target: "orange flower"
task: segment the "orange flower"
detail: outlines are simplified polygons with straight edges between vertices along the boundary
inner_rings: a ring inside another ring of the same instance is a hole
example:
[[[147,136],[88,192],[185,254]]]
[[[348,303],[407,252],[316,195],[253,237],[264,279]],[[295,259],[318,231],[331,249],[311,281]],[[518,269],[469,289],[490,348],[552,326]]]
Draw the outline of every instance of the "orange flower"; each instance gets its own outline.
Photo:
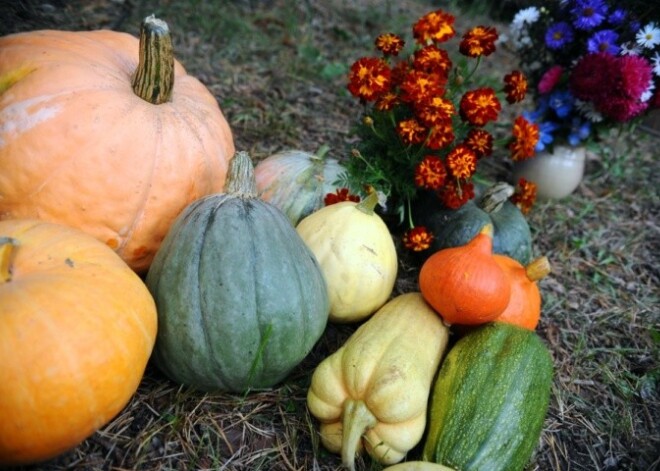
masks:
[[[476,26],[469,30],[464,34],[459,46],[459,51],[464,55],[471,57],[487,56],[493,53],[496,48],[495,43],[498,38],[498,33],[494,27]]]
[[[433,236],[425,226],[417,226],[405,232],[402,240],[405,247],[416,252],[427,250],[430,246],[433,240]]]
[[[398,96],[394,93],[390,92],[386,92],[386,93],[382,95],[376,100],[375,104],[375,108],[381,111],[387,111],[393,109],[395,105],[399,102]]]
[[[454,141],[455,137],[453,130],[453,127],[451,119],[446,119],[436,124],[431,130],[426,142],[426,147],[432,150],[439,150],[449,145]]]
[[[353,195],[349,194],[349,190],[346,188],[337,189],[335,193],[328,193],[325,195],[324,202],[325,206],[327,206],[344,201],[348,201],[359,202],[360,200],[359,195]]]
[[[352,64],[349,74],[349,79],[348,90],[355,96],[365,101],[373,101],[390,89],[391,71],[387,64],[382,59],[374,58],[361,58]]]
[[[454,209],[458,209],[475,196],[474,191],[474,185],[470,182],[465,182],[460,186],[455,180],[451,180],[446,183],[446,185],[437,193],[441,201],[447,208]]]
[[[435,42],[437,43],[446,41],[455,35],[455,31],[453,27],[455,20],[454,16],[441,10],[437,10],[429,13],[420,18],[413,26],[413,36],[418,43],[424,45],[430,42]]]
[[[521,116],[518,116],[514,122],[512,133],[513,137],[508,146],[511,153],[512,161],[518,161],[525,160],[534,156],[535,154],[535,147],[539,139],[539,128],[537,124],[531,123]]]
[[[410,70],[403,79],[400,86],[401,90],[401,100],[413,103],[422,103],[428,101],[434,96],[440,96],[444,94],[447,79],[439,74],[414,70]]]
[[[464,141],[464,144],[474,151],[478,159],[491,155],[493,150],[493,144],[494,140],[492,135],[487,130],[476,128],[471,128],[468,132]]]
[[[483,126],[490,121],[496,121],[501,110],[501,105],[495,94],[494,90],[489,87],[485,87],[466,92],[461,99],[460,104],[460,114],[462,119],[475,126]]]
[[[507,102],[511,104],[523,101],[526,95],[528,84],[526,76],[520,71],[516,70],[504,76],[505,85],[504,90],[507,96],[506,97]]]
[[[416,115],[425,125],[431,127],[437,124],[451,119],[456,112],[453,102],[440,96],[435,96],[422,103],[418,103]]]
[[[431,155],[427,155],[415,168],[415,177],[414,179],[416,186],[427,189],[436,190],[443,186],[444,183],[447,176],[447,172],[443,163],[439,157]]]
[[[396,56],[403,48],[405,44],[404,40],[399,36],[395,34],[391,33],[385,33],[380,35],[376,38],[375,43],[376,48],[382,52],[386,56]]]
[[[436,45],[430,44],[414,52],[412,65],[414,69],[427,72],[433,72],[440,73],[443,77],[448,77],[452,64],[451,60],[447,51],[439,48]]]
[[[414,144],[421,144],[426,139],[427,129],[419,123],[415,118],[400,121],[397,125],[396,130],[405,145]]]
[[[471,177],[476,170],[477,158],[476,154],[467,146],[463,144],[459,144],[447,155],[446,160],[447,166],[454,177],[461,179],[467,179]]]
[[[523,178],[520,178],[514,194],[510,197],[511,202],[517,206],[523,214],[528,214],[536,200],[537,192],[537,187],[535,183],[528,181]]]

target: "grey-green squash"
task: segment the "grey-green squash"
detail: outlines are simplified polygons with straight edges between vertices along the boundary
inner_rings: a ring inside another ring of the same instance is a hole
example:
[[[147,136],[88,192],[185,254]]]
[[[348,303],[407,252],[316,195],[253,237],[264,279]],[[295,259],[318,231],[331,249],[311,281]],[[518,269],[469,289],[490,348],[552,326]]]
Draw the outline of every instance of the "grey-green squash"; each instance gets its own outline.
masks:
[[[434,238],[430,248],[425,253],[429,255],[441,249],[464,245],[474,238],[485,225],[489,223],[493,225],[493,252],[511,257],[525,266],[532,260],[532,235],[525,216],[508,198],[513,192],[513,188],[507,184],[499,183],[488,188],[484,185],[475,185],[476,197],[456,210],[444,208],[434,194],[424,194],[417,203],[414,218],[416,224],[426,226],[432,233]]]
[[[423,460],[438,463],[462,471],[521,471],[527,465],[539,440],[543,423],[547,413],[553,373],[552,361],[549,351],[536,333],[514,325],[496,322],[483,325],[461,337],[450,350],[440,368],[432,391],[427,432],[423,450]]]
[[[231,161],[224,193],[209,195],[190,204],[177,218],[158,251],[145,281],[157,304],[159,326],[153,357],[157,366],[173,380],[202,390],[238,392],[274,386],[281,381],[305,358],[324,331],[328,320],[329,306],[326,284],[317,261],[298,235],[288,219],[279,209],[257,197],[253,166],[248,153],[238,152]]]

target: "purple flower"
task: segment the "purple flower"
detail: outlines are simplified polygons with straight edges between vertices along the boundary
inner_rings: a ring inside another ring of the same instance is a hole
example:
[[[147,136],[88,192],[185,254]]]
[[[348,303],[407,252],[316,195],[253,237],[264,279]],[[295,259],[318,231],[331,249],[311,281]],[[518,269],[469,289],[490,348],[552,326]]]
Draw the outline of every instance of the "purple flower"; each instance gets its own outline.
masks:
[[[551,25],[548,28],[545,35],[545,41],[548,48],[555,50],[561,48],[572,41],[574,37],[573,31],[567,22],[559,22]]]
[[[613,25],[621,25],[624,21],[627,15],[626,11],[621,8],[618,8],[611,12],[608,18],[608,22]]]
[[[621,49],[616,43],[619,37],[617,33],[611,30],[603,30],[596,33],[588,40],[587,44],[588,52],[592,53],[605,52],[613,55],[617,55]]]
[[[600,25],[607,18],[607,6],[603,0],[577,0],[574,7],[570,10],[574,18],[574,25],[576,29],[583,30],[590,30]]]

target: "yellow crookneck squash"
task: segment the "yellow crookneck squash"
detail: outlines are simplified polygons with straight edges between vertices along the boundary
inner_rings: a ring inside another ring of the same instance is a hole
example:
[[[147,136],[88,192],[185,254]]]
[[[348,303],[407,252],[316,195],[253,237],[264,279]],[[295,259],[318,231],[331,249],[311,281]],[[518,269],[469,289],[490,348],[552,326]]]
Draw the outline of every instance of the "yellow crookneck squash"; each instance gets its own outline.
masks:
[[[344,465],[353,471],[355,454],[364,449],[374,459],[383,464],[396,464],[421,440],[426,424],[427,405],[432,381],[447,345],[449,331],[440,318],[423,299],[420,293],[407,293],[396,297],[382,307],[353,333],[343,346],[320,363],[313,374],[307,400],[309,410],[320,422],[320,436],[322,444],[332,452],[341,454]]]
[[[327,283],[330,302],[330,322],[349,323],[365,319],[381,307],[391,295],[397,275],[398,261],[396,250],[390,231],[380,216],[373,211],[379,199],[374,191],[366,199],[359,203],[347,201],[325,206],[301,220],[295,229],[317,258]]]

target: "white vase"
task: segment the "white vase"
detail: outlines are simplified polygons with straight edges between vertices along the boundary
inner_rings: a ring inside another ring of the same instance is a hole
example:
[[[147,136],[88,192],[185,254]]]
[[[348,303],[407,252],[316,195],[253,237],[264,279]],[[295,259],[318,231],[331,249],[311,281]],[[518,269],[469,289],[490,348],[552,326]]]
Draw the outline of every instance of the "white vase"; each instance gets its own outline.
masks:
[[[533,157],[524,161],[515,163],[513,170],[514,186],[521,177],[537,184],[537,199],[558,199],[566,197],[575,191],[583,178],[586,158],[586,148],[581,146],[575,147],[560,145],[555,145],[552,152],[546,151],[539,152]]]

